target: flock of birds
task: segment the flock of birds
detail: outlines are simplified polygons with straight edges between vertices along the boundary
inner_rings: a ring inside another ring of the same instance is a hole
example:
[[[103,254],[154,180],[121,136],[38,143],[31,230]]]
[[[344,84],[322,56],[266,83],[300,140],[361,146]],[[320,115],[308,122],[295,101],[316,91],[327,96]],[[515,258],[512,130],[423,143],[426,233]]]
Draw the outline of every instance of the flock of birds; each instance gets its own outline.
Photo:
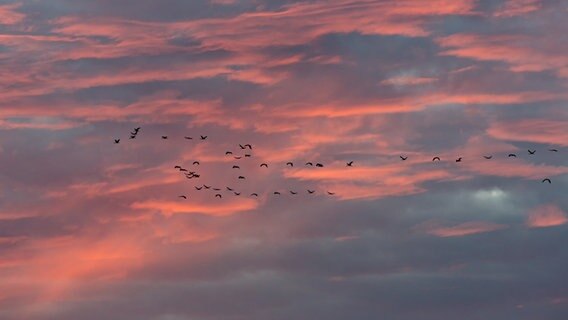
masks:
[[[226,151],[225,156],[231,156],[236,160],[253,157],[251,153],[253,146],[250,144],[239,144],[239,148],[245,151],[244,155],[240,156],[235,155],[232,151]],[[198,179],[202,176],[196,171],[192,171],[179,165],[177,165],[173,168],[184,174],[187,179]],[[224,196],[220,193],[223,189],[204,184],[203,185],[193,187],[198,191],[207,190],[211,190],[216,192],[214,197],[220,199]],[[130,134],[130,139],[136,139],[142,127],[136,127]],[[320,168],[324,167],[324,164],[317,162],[316,163],[309,161],[304,164],[307,166]],[[225,190],[236,196],[240,196],[241,193],[232,188],[227,186]],[[552,184],[552,182],[550,178],[545,178],[540,182]],[[202,141],[207,140],[208,136],[206,135],[200,135],[198,139]],[[408,160],[409,156],[400,155],[401,162]],[[527,149],[529,155],[536,155],[536,150]],[[490,161],[494,155],[483,155],[483,158]],[[355,161],[346,162],[346,167],[353,167]],[[294,162],[290,161],[284,164],[289,167],[294,167]],[[432,157],[432,162],[441,161],[439,156]],[[509,153],[507,157],[512,158],[516,158],[517,154],[513,153]],[[307,194],[315,194],[316,190],[307,189]],[[454,162],[459,163],[463,161],[463,157],[458,157]],[[200,166],[200,161],[193,161],[192,166]],[[261,162],[260,167],[268,168],[269,164]],[[250,197],[259,197],[258,193],[255,192],[250,194]],[[326,191],[326,195],[333,196],[336,194],[330,191]],[[292,190],[288,190],[291,195],[296,195],[299,193]],[[119,144],[122,139],[114,139],[114,144]],[[181,195],[177,198],[184,199],[188,199],[187,195]],[[240,165],[233,165],[231,169],[240,169]],[[238,180],[246,180],[245,176],[239,175]],[[189,136],[185,136],[184,139],[189,140],[193,140],[193,137]],[[274,190],[273,195],[281,195],[282,193]],[[558,149],[552,148],[548,152],[558,152]],[[170,137],[163,135],[160,139],[166,140]]]

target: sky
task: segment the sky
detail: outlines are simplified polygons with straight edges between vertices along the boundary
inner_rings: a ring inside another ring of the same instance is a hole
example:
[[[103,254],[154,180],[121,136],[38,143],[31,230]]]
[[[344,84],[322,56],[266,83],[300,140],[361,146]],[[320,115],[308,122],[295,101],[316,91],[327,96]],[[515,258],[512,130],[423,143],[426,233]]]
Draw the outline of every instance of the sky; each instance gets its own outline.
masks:
[[[305,1],[283,0],[0,0],[0,320],[99,320],[235,320],[390,319],[394,320],[565,319],[568,312],[568,68],[567,1],[558,0],[317,0]],[[175,166],[198,172],[200,178],[187,179]],[[134,127],[141,127],[135,139],[128,138]],[[325,164],[321,168],[304,165],[308,161]],[[204,184],[223,190],[195,189]],[[252,149],[241,150],[239,144],[251,144]]]

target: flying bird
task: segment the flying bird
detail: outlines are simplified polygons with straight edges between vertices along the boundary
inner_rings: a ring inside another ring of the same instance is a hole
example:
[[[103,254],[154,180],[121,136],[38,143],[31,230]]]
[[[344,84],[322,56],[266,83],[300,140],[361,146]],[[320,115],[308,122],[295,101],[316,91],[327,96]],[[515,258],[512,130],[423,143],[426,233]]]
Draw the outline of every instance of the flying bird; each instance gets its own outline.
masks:
[[[536,152],[536,150],[531,150],[529,149],[527,150],[529,154],[534,155]]]
[[[114,143],[117,144],[121,143],[120,142],[120,139],[114,139]]]
[[[243,146],[250,148],[248,149],[252,150],[252,148],[251,144],[246,144]]]
[[[246,154],[243,156],[247,157],[251,157],[251,154]]]
[[[131,134],[130,139],[135,139],[136,137],[136,135],[132,135]]]
[[[347,162],[346,165],[346,166],[351,167],[353,166],[354,161],[349,161],[351,162]]]
[[[203,189],[203,187],[199,187],[195,186],[195,189],[199,191]]]
[[[244,150],[245,148],[246,150],[246,147],[240,144],[239,143],[239,147]]]
[[[286,165],[292,167],[293,167],[293,163],[291,162],[287,162]]]
[[[165,140],[166,139],[168,139],[168,136],[161,136],[161,138]]]
[[[550,152],[558,152],[558,150],[556,149],[549,149]]]
[[[135,129],[134,127],[134,132],[138,133],[141,128],[142,127],[136,127]]]
[[[315,192],[315,190],[309,190],[308,188],[307,192],[310,194],[316,193]]]
[[[516,154],[512,153],[507,155],[509,156],[507,157],[517,157]]]
[[[216,191],[220,191],[222,189],[218,188],[212,188],[212,190]]]
[[[238,176],[238,179],[245,180],[243,179],[247,179],[243,176]]]
[[[188,140],[192,140],[194,138],[187,136],[183,137]]]
[[[291,191],[289,192],[293,195],[297,195],[297,192]]]
[[[456,162],[462,162],[462,157],[459,157],[459,158],[454,161]]]
[[[229,187],[227,187],[225,188],[229,191],[233,191],[235,190]]]
[[[182,196],[179,196],[179,198],[187,199],[188,198],[184,195],[180,195]]]
[[[240,156],[236,156],[233,158],[239,160],[243,157]]]
[[[231,168],[235,169],[239,169],[241,168],[237,165],[233,165],[233,167]]]
[[[182,172],[188,172],[188,170],[184,168],[180,168],[179,171]]]
[[[492,159],[492,155],[486,156],[485,155],[483,156],[484,158],[490,160],[488,159]]]
[[[215,197],[222,198],[222,195],[220,194],[216,194]]]
[[[200,162],[199,161],[195,161],[194,160],[193,165],[200,165]]]
[[[334,194],[336,193],[332,192],[327,191],[328,195],[336,195]]]
[[[274,195],[280,195],[281,193],[277,191],[273,192]]]
[[[437,161],[435,160],[440,161],[441,160],[439,156],[438,158],[437,156],[433,158],[432,161]]]
[[[212,187],[210,186],[204,185],[202,186],[206,188],[204,189],[209,189]]]
[[[306,166],[313,166],[313,163],[312,162],[308,162],[307,161]]]
[[[235,196],[238,196],[242,194],[239,192],[234,192]]]
[[[176,169],[181,169],[181,166],[177,165],[173,168]]]
[[[264,167],[263,166],[267,168],[268,166],[268,164],[264,163],[263,162],[260,166],[260,167]]]
[[[249,196],[253,196],[258,197],[258,194],[257,193],[253,193]]]
[[[408,156],[404,157],[405,156],[399,156],[401,159],[402,160],[404,161],[408,159]]]
[[[542,180],[542,183],[547,182],[550,184],[551,184],[551,180],[548,178],[546,178]]]
[[[226,151],[225,154],[226,155],[231,155],[234,153],[230,151]]]
[[[206,136],[200,135],[201,140],[206,140],[208,136]]]
[[[317,162],[316,167],[324,167],[324,165],[320,163],[318,163]]]

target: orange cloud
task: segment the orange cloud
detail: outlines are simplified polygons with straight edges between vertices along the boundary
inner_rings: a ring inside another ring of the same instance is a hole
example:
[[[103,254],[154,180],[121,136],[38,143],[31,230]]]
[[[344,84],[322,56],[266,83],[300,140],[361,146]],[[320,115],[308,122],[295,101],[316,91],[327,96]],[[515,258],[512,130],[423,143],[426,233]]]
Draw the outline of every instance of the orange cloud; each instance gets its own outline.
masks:
[[[526,222],[528,227],[535,228],[541,228],[562,225],[568,222],[568,218],[566,214],[562,209],[557,206],[553,205],[543,205],[532,210]]]
[[[566,123],[561,121],[553,120],[531,119],[523,119],[523,120],[504,122],[494,122],[486,132],[497,139],[513,141],[524,141],[557,145],[568,146],[568,130],[566,130]]]
[[[432,222],[428,222],[415,227],[416,229],[424,231],[428,234],[440,237],[458,237],[477,234],[491,232],[508,228],[508,226],[506,225],[480,221],[475,221],[471,222],[467,222],[463,223],[453,226],[443,226],[438,223]]]
[[[5,5],[0,5],[0,25],[11,25],[16,24],[22,21],[25,17],[25,15],[17,11],[17,10],[20,6],[20,4],[9,4]]]

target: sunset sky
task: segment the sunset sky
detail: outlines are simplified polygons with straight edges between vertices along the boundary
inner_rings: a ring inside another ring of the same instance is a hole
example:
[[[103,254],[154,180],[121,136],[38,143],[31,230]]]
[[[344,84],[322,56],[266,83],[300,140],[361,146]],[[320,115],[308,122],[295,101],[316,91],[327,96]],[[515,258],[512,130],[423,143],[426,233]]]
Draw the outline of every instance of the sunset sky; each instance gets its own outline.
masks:
[[[0,320],[377,320],[568,319],[568,1],[557,0],[0,0]],[[251,157],[237,160],[225,151],[244,156],[239,144],[252,144]],[[175,165],[199,172],[200,179],[186,179]],[[214,197],[217,191],[194,188],[205,184],[221,188],[222,200]],[[307,161],[324,163],[323,168],[305,166]],[[134,127],[141,127],[136,139],[128,139]],[[234,196],[226,187],[242,192]]]

